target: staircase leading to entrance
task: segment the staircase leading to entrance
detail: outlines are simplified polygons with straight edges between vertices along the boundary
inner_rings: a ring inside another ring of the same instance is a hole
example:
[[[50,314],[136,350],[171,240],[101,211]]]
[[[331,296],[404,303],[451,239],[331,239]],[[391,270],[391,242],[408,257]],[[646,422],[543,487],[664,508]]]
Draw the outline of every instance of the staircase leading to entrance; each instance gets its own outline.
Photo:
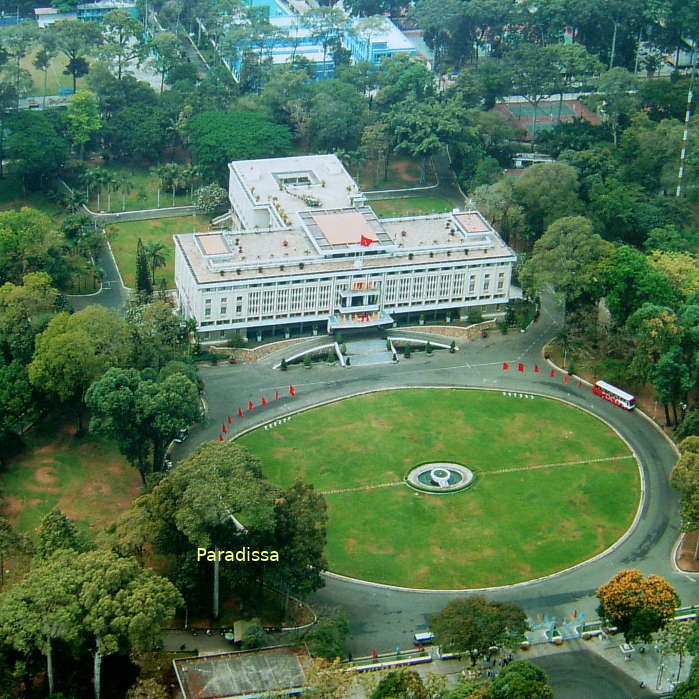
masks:
[[[386,340],[379,338],[363,338],[361,339],[352,339],[345,342],[350,359],[350,366],[365,366],[377,364],[388,363],[392,362],[392,353],[386,350]]]

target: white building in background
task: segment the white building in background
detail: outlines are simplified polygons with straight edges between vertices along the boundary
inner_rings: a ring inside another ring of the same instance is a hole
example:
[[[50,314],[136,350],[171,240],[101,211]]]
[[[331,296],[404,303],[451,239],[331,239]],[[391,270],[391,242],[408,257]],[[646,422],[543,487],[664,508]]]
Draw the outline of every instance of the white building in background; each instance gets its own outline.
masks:
[[[182,316],[196,319],[201,341],[220,341],[237,332],[252,339],[315,332],[351,331],[392,326],[401,323],[448,318],[454,320],[475,307],[487,315],[502,312],[510,296],[510,276],[516,256],[479,212],[471,211],[398,218],[379,219],[335,155],[318,155],[231,162],[229,166],[229,193],[231,210],[226,219],[228,230],[175,235],[175,279]]]

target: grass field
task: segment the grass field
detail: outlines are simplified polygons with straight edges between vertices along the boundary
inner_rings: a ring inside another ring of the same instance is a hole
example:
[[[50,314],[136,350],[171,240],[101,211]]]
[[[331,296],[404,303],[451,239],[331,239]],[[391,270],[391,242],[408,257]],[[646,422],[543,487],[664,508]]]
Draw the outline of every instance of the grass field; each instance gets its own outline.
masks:
[[[436,213],[443,213],[452,211],[452,204],[448,199],[438,196],[415,196],[390,199],[374,200],[368,201],[369,205],[373,208],[379,218],[390,218],[404,216],[412,216]]]
[[[40,192],[24,192],[21,183],[12,172],[7,172],[7,168],[5,168],[5,175],[0,181],[0,210],[14,209],[18,209],[25,206],[37,209],[49,215],[55,219],[57,218],[62,219],[65,214],[65,210],[56,203],[49,201],[45,194]]]
[[[527,400],[504,397],[498,392],[456,390],[405,390],[378,393],[342,401],[295,416],[292,421],[271,431],[258,430],[240,438],[261,460],[268,479],[284,486],[299,478],[313,483],[318,490],[357,489],[326,494],[329,510],[327,557],[332,571],[374,581],[422,588],[469,588],[508,584],[542,576],[578,563],[605,549],[626,530],[633,518],[639,498],[638,468],[627,447],[612,430],[592,416],[555,401],[544,399]],[[474,470],[477,480],[469,490],[444,496],[416,493],[401,482],[411,467],[426,461],[457,461]],[[388,483],[396,484],[371,490],[366,487]]]
[[[73,426],[63,426],[57,429],[45,425],[27,435],[28,446],[25,452],[10,461],[0,477],[0,482],[8,516],[20,531],[31,535],[38,527],[43,516],[57,505],[71,518],[77,520],[82,530],[98,530],[111,524],[141,492],[141,480],[137,471],[126,462],[112,443],[88,436],[77,439]]]
[[[198,216],[189,216],[126,222],[115,225],[109,228],[114,231],[110,236],[110,244],[125,285],[131,287],[135,287],[136,257],[137,240],[141,238],[144,244],[148,242],[161,242],[165,245],[164,255],[167,265],[156,270],[156,289],[159,285],[161,279],[165,279],[166,288],[174,288],[174,244],[171,236],[176,233],[190,233],[194,231],[206,231],[209,227],[209,221],[206,217]]]
[[[73,88],[72,75],[65,75],[63,72],[67,65],[67,58],[62,54],[58,54],[51,62],[48,71],[46,86],[46,95],[56,95],[60,88]],[[30,54],[21,59],[21,67],[29,72],[33,81],[33,88],[30,96],[39,97],[43,96],[44,86],[44,72],[36,68],[33,64],[38,48]],[[78,90],[84,85],[84,78],[77,81]]]

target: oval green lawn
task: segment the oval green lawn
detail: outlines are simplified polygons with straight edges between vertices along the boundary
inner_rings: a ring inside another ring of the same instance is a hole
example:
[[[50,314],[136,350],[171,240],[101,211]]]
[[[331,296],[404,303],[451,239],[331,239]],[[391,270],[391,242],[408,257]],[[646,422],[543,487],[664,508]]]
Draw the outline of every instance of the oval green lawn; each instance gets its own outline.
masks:
[[[496,392],[461,389],[413,389],[380,392],[344,400],[295,415],[290,422],[270,430],[257,429],[239,440],[261,459],[266,477],[284,487],[299,479],[313,483],[326,497],[329,513],[327,556],[330,570],[354,577],[406,587],[452,589],[505,585],[546,575],[581,562],[604,550],[624,533],[633,519],[639,501],[640,483],[637,465],[626,445],[608,426],[591,415],[554,400],[512,398]],[[412,467],[426,461],[455,461],[475,471],[477,480],[469,490],[445,496],[417,493],[401,482]]]

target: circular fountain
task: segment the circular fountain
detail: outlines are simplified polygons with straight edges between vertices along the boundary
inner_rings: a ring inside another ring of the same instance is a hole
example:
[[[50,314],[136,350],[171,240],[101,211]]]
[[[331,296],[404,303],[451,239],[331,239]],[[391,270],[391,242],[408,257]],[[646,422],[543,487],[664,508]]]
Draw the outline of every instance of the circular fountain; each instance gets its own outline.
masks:
[[[405,479],[408,485],[423,492],[440,494],[457,492],[466,488],[473,482],[474,475],[471,470],[460,464],[449,462],[433,462],[414,467]]]

